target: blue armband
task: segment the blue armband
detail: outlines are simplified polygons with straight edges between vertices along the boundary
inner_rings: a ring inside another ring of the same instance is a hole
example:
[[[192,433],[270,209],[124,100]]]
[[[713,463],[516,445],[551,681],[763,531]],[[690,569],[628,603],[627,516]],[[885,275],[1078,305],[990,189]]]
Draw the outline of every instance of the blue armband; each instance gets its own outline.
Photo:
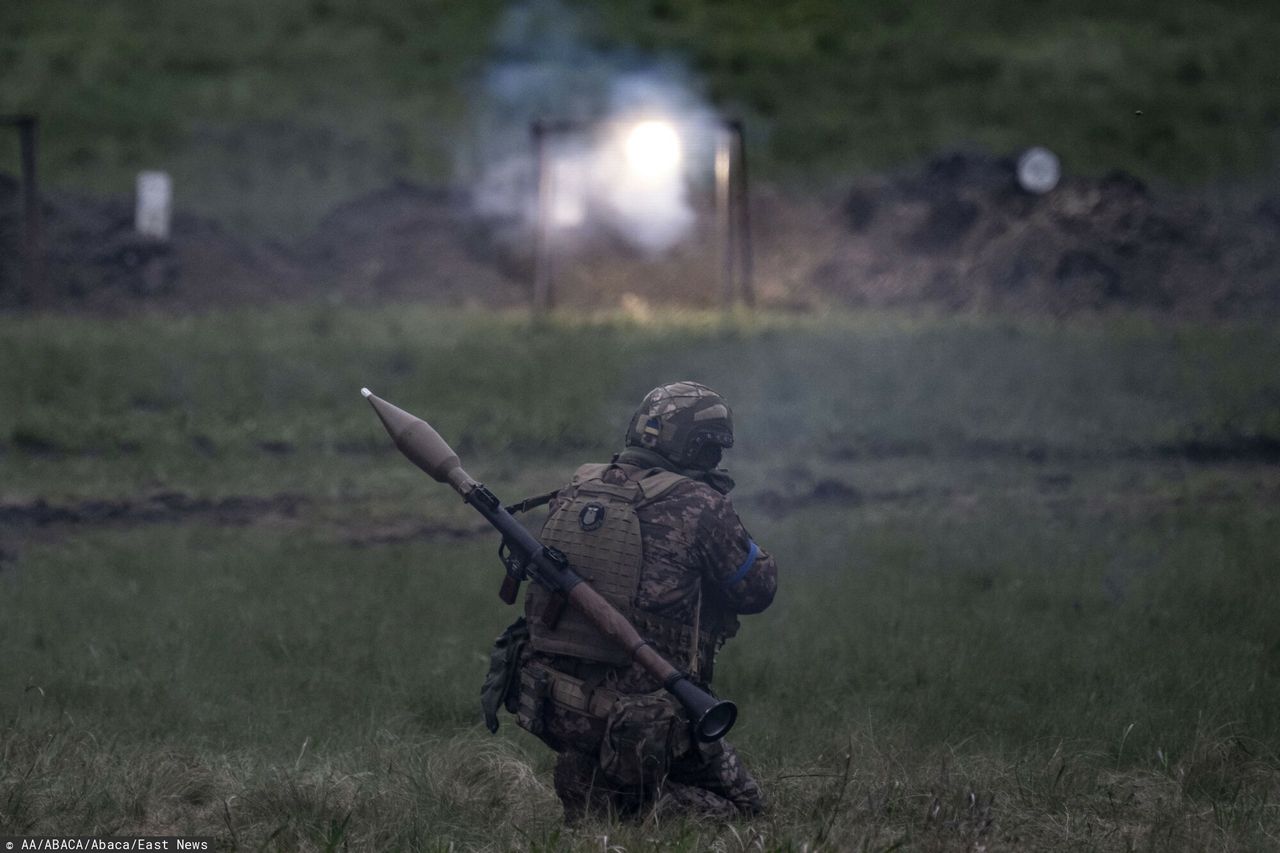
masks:
[[[722,586],[728,587],[733,585],[742,580],[753,566],[761,550],[754,541],[750,541],[750,547],[748,555],[742,565],[738,568],[733,576],[722,583]]]

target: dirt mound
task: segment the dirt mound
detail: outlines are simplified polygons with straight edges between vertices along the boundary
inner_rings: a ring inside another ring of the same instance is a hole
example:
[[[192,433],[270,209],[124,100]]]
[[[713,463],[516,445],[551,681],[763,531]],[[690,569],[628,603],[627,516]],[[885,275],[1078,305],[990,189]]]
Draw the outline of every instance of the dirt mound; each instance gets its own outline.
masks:
[[[497,265],[483,257],[487,230],[466,214],[467,206],[447,191],[399,184],[333,210],[313,236],[294,247],[234,235],[212,220],[181,212],[175,213],[169,241],[152,240],[135,233],[132,200],[49,193],[42,200],[47,279],[53,307],[104,313],[121,313],[149,307],[181,311],[211,307],[336,296],[354,302],[409,298],[456,303],[503,304],[521,298],[520,285]],[[20,309],[31,303],[32,295],[22,282],[23,225],[18,184],[12,177],[0,173],[0,309]]]
[[[1267,199],[1250,211],[1212,207],[1194,195],[1154,190],[1119,172],[1097,179],[1070,176],[1043,197],[1019,189],[1012,159],[953,152],[902,174],[859,180],[837,204],[784,193],[768,185],[756,185],[752,200],[757,300],[768,307],[933,305],[952,310],[996,310],[1059,315],[1122,308],[1200,317],[1280,315],[1280,197]],[[160,243],[135,234],[131,201],[52,194],[43,203],[50,280],[55,306],[117,313],[152,306],[171,310],[322,297],[360,303],[390,299],[501,306],[525,303],[531,280],[530,234],[476,217],[464,192],[400,183],[337,207],[306,240],[289,247],[237,237],[210,220],[178,213],[171,241]],[[689,240],[661,259],[644,258],[606,239],[560,251],[555,261],[556,293],[563,304],[592,308],[643,301],[715,306],[720,296],[717,238],[709,213]],[[0,309],[21,308],[30,298],[21,285],[22,236],[18,188],[14,179],[0,174]]]
[[[994,308],[1062,313],[1120,307],[1202,316],[1280,312],[1280,291],[1274,286],[1280,272],[1280,253],[1274,240],[1280,205],[1265,203],[1254,212],[1213,210],[1199,198],[1170,192],[1155,193],[1134,177],[1118,171],[1098,179],[1068,177],[1043,197],[1030,194],[1017,187],[1014,160],[967,154],[950,154],[931,161],[921,172],[859,182],[848,192],[841,214],[848,234],[828,260],[813,270],[812,285],[829,298],[861,304],[934,303],[950,308]]]
[[[424,299],[452,304],[505,305],[527,300],[525,286],[517,279],[521,271],[505,268],[496,252],[492,227],[471,215],[468,197],[456,191],[400,183],[337,207],[322,221],[315,235],[304,243],[301,256],[316,282],[352,301],[387,299]]]
[[[298,287],[304,274],[290,252],[278,246],[237,239],[214,222],[180,212],[173,218],[171,240],[159,241],[136,234],[132,202],[122,199],[98,199],[53,192],[42,197],[42,214],[46,254],[45,267],[51,300],[55,306],[110,312],[127,311],[142,305],[185,307],[236,304],[287,294]],[[28,304],[33,296],[21,281],[23,223],[17,182],[7,175],[0,175],[0,258],[0,308],[14,308]]]

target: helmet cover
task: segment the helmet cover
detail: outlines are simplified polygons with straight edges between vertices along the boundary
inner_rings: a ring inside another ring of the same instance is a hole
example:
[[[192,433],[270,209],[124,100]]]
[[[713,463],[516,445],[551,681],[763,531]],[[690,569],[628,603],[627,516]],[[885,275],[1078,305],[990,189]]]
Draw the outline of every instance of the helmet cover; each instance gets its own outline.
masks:
[[[711,389],[697,382],[683,381],[659,386],[648,393],[631,419],[626,436],[626,446],[650,449],[679,466],[693,468],[703,447],[711,443],[725,449],[733,446],[732,412],[722,397]]]

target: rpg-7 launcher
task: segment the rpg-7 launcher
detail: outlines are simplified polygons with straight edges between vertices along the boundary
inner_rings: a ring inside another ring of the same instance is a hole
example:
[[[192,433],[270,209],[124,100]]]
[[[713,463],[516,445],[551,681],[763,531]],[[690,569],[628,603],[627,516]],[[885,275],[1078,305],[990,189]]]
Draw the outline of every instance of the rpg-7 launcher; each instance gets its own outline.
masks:
[[[577,574],[562,553],[541,543],[509,513],[490,490],[470,477],[462,468],[458,456],[427,422],[377,397],[366,388],[360,393],[368,399],[401,453],[435,480],[450,485],[502,535],[507,573],[500,595],[507,604],[514,604],[521,580],[530,578],[579,611],[606,636],[620,646],[682,704],[691,722],[694,736],[708,743],[722,738],[736,722],[736,706],[730,701],[718,699],[700,688],[653,649],[626,618]]]

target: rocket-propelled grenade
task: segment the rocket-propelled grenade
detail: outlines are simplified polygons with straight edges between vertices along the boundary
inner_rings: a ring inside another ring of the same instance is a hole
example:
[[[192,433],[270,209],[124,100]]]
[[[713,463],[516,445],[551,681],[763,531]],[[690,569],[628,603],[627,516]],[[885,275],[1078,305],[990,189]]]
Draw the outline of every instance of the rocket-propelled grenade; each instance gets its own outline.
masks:
[[[736,719],[736,706],[730,701],[717,699],[697,685],[658,654],[623,615],[578,575],[561,552],[543,545],[506,510],[494,494],[463,471],[458,455],[428,423],[372,394],[366,387],[360,392],[368,400],[402,454],[438,482],[449,484],[501,533],[506,552],[507,575],[500,595],[507,604],[514,604],[520,583],[527,575],[582,613],[605,635],[621,646],[681,703],[689,717],[694,735],[703,742],[717,741],[729,731]]]
[[[362,388],[361,393],[370,403],[397,447],[407,458],[438,482],[449,484],[465,498],[478,485],[461,467],[459,457],[427,422],[374,395],[368,388]]]

